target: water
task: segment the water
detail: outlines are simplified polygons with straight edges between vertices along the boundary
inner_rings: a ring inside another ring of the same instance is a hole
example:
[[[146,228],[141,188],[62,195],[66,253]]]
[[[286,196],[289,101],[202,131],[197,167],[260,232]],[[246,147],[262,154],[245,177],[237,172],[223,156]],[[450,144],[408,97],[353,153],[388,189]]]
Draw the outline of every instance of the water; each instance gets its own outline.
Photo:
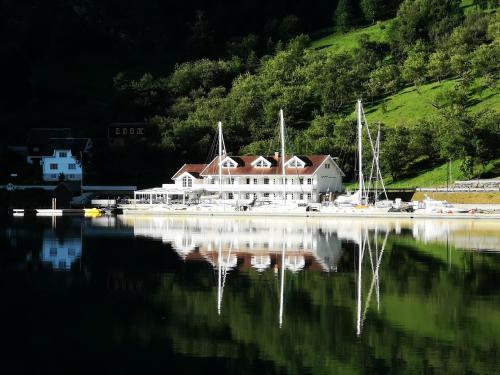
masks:
[[[130,373],[345,374],[462,374],[500,374],[500,222],[427,220],[420,221],[277,219],[259,219],[112,217],[80,219],[67,217],[54,219],[14,218],[4,222],[0,230],[0,329],[3,345],[1,368],[14,370],[6,373]]]

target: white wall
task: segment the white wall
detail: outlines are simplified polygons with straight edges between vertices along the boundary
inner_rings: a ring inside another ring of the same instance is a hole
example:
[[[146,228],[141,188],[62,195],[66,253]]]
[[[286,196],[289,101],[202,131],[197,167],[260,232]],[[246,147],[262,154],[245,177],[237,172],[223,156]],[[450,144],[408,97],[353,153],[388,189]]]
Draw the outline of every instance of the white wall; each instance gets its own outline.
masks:
[[[337,168],[330,157],[321,166],[316,172],[317,186],[318,192],[322,193],[331,192],[340,192],[343,190],[342,183],[342,175],[338,168]],[[330,168],[325,168],[325,163],[329,164]]]
[[[44,181],[58,181],[60,173],[63,173],[66,181],[80,181],[82,177],[82,167],[75,157],[71,154],[71,150],[54,150],[53,156],[44,156],[42,159],[42,168]],[[57,164],[57,169],[51,169],[51,164]],[[75,169],[69,169],[73,165]],[[66,156],[62,155],[66,152]]]

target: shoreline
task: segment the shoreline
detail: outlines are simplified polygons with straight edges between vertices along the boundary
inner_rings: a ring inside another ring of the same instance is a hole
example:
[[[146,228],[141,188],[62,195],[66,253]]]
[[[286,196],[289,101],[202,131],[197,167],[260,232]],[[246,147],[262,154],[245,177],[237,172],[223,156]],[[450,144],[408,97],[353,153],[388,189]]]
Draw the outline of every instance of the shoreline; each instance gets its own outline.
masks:
[[[157,211],[153,212],[146,210],[139,210],[133,210],[125,211],[120,215],[127,216],[166,216],[221,217],[281,217],[314,218],[374,218],[391,219],[395,218],[410,219],[438,219],[479,220],[500,220],[500,213],[494,213],[490,214],[484,213],[409,213],[405,212],[367,213],[368,212],[338,213],[304,212],[268,212],[264,213],[247,211],[243,212],[232,211],[224,212],[190,212],[182,210],[176,211]]]

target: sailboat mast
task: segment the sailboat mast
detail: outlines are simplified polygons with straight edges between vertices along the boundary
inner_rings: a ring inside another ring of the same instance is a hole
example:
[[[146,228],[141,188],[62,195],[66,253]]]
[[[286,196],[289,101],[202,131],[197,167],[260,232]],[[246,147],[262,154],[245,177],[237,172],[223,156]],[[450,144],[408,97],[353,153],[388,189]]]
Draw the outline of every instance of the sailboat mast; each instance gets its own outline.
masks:
[[[358,176],[359,188],[361,195],[361,199],[365,198],[364,197],[364,186],[362,166],[362,105],[361,100],[358,100],[357,117],[357,125],[358,147]]]
[[[222,122],[218,121],[218,152],[219,156],[218,160],[219,164],[218,166],[219,178],[219,199],[222,199]]]
[[[286,182],[285,161],[285,147],[284,122],[284,118],[283,111],[284,110],[280,109],[280,127],[281,149],[281,154],[282,168],[283,190],[283,200],[286,201]]]

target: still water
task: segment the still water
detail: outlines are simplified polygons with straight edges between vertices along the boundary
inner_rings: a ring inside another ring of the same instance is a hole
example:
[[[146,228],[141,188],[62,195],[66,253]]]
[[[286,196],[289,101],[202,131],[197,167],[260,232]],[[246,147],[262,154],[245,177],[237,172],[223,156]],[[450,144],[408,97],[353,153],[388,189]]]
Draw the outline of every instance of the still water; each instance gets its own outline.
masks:
[[[415,221],[396,220],[165,218],[120,216],[95,218],[13,218],[1,223],[0,236],[0,330],[3,343],[1,368],[15,369],[15,373],[128,373],[347,374],[500,374],[500,222],[427,220]]]

